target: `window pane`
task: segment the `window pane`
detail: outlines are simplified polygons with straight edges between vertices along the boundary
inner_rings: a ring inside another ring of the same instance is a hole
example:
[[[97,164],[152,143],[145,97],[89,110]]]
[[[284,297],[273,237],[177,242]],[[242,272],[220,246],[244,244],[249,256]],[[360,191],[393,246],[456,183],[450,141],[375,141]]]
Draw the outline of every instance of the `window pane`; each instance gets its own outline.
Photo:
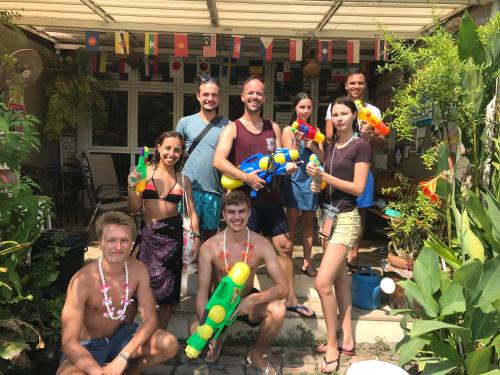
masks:
[[[99,80],[109,80],[111,79],[123,81],[128,81],[129,72],[131,68],[127,63],[125,59],[118,59],[115,56],[108,53],[106,61],[102,61],[103,65],[101,64],[102,54],[96,54],[93,58],[92,63],[92,67],[93,73],[95,78]]]
[[[285,69],[285,63],[277,63],[275,75],[275,85],[274,100],[281,102],[291,102],[296,94],[300,92],[305,92],[311,96],[311,86],[312,80],[308,79],[304,80],[303,77],[302,68],[298,66],[294,66],[289,69]],[[287,72],[284,70],[290,70]]]
[[[239,95],[229,95],[229,110],[228,112],[229,116],[228,116],[231,121],[233,121],[239,118],[243,115],[244,111],[244,105],[242,101],[241,100],[241,96]]]
[[[183,116],[188,116],[196,113],[200,111],[200,106],[195,94],[184,94],[183,99]]]
[[[164,131],[172,130],[174,126],[173,121],[173,93],[163,93],[139,92],[138,121],[138,143],[137,147],[142,147],[146,145],[151,147],[155,145],[156,138]]]
[[[184,83],[197,83],[199,82],[198,73],[197,63],[184,63]],[[210,69],[209,74],[201,74],[204,75],[208,75],[210,76],[218,79],[219,77],[220,72],[219,68],[219,64],[210,64]]]
[[[100,91],[105,101],[108,114],[107,119],[105,119],[105,123],[101,123],[96,116],[96,110],[93,111],[92,132],[92,144],[95,146],[116,146],[127,147],[127,129],[128,107],[128,91]]]
[[[332,100],[334,98],[345,95],[344,83],[345,77],[345,69],[339,69],[327,68],[325,69],[321,69],[318,83],[319,87],[319,103],[330,103]],[[321,115],[319,112],[318,114],[320,117]]]
[[[170,64],[167,62],[157,62],[156,64],[157,66],[155,70],[155,63],[153,58],[149,58],[149,68],[147,71],[145,68],[145,62],[141,63],[139,70],[140,75],[139,80],[142,81],[168,82],[173,82],[173,78],[170,77]]]

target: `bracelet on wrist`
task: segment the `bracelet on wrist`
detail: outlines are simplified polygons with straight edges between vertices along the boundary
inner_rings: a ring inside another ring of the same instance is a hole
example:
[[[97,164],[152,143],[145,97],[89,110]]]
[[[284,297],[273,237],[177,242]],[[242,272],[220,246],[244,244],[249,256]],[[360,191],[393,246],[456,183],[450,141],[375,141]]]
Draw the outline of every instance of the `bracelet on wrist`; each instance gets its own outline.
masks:
[[[119,357],[123,359],[128,363],[129,361],[129,356],[126,354],[121,352],[118,354],[118,358]]]
[[[198,232],[192,232],[191,235],[195,238],[197,237],[201,239],[201,234]]]
[[[135,186],[128,186],[128,190],[136,189],[135,188]]]

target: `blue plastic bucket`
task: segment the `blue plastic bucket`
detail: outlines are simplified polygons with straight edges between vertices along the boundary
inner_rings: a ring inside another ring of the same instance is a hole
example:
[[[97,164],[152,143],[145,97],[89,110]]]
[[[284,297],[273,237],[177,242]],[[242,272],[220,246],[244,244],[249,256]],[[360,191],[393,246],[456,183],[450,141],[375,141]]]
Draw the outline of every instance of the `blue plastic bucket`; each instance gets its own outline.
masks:
[[[365,268],[358,272],[352,274],[352,305],[358,308],[372,310],[380,307],[380,285],[381,277],[375,273],[371,268]]]

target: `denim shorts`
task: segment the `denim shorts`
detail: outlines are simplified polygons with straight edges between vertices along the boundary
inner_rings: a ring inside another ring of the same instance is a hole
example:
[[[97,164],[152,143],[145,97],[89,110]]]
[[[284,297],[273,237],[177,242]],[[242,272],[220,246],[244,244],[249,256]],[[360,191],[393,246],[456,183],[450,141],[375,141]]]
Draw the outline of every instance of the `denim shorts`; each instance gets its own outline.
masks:
[[[137,323],[132,323],[126,322],[119,326],[117,330],[109,337],[99,338],[100,339],[81,340],[80,344],[86,348],[100,366],[102,366],[110,362],[114,359],[133,337],[138,327]],[[60,362],[64,361],[64,355],[63,355]]]

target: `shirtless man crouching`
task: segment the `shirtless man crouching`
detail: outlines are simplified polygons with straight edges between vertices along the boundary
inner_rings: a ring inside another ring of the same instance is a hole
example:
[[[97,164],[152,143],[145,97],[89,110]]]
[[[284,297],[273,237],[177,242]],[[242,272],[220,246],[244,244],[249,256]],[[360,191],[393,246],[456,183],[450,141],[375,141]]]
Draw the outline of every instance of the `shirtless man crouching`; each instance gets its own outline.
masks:
[[[145,368],[162,362],[172,357],[177,353],[178,347],[176,337],[158,328],[157,315],[153,296],[149,283],[149,275],[143,263],[129,256],[136,230],[134,221],[126,214],[119,212],[109,212],[102,215],[96,222],[96,231],[102,255],[99,259],[85,266],[74,275],[68,287],[66,299],[62,314],[62,350],[64,355],[57,375],[78,374],[104,375],[111,374],[123,374],[127,369],[127,374],[140,374]],[[132,297],[137,298],[143,322],[140,326],[126,320],[126,308],[132,301]]]
[[[258,337],[247,358],[247,362],[255,368],[259,374],[273,375],[279,373],[263,356],[265,349],[278,334],[285,319],[286,309],[283,299],[289,294],[286,278],[273,247],[268,240],[247,228],[248,221],[250,214],[250,201],[247,195],[240,191],[233,191],[224,196],[222,200],[222,214],[227,226],[225,230],[212,237],[202,244],[200,251],[198,290],[196,304],[198,319],[202,317],[209,298],[212,275],[213,273],[217,283],[224,277],[235,262],[241,261],[247,263],[252,270],[242,294],[242,299],[235,312],[237,319],[244,322],[252,327],[260,326]],[[269,275],[276,284],[263,291],[259,291],[253,287],[254,276],[257,268],[264,264]],[[213,362],[218,358],[222,341],[216,343],[212,340],[207,360]]]

